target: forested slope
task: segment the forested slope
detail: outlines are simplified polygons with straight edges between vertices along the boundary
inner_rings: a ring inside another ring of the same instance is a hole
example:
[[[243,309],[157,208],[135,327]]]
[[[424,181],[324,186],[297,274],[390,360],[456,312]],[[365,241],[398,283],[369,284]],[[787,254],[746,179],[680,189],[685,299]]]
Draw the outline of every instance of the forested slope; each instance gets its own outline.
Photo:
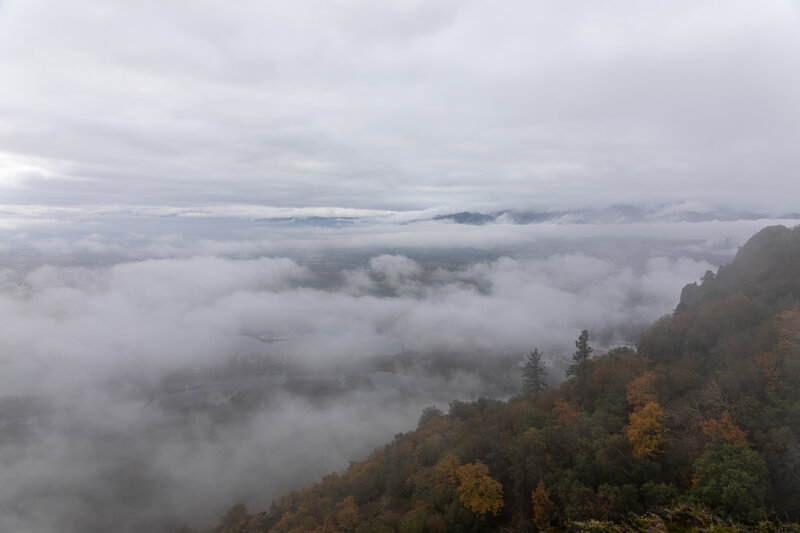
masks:
[[[342,531],[346,532],[539,530],[587,520],[626,520],[635,529],[633,515],[658,510],[662,517],[682,501],[702,505],[722,517],[753,524],[770,519],[762,528],[776,529],[777,520],[798,521],[800,512],[800,228],[769,227],[750,239],[730,264],[684,288],[679,306],[642,335],[637,351],[620,347],[573,368],[572,376],[558,388],[532,392],[506,402],[484,399],[467,403],[454,401],[445,415],[432,408],[423,413],[417,430],[401,435],[343,473],[332,473],[311,487],[285,495],[271,510],[251,515],[237,505],[221,518],[214,531]],[[674,528],[712,527],[694,513]]]

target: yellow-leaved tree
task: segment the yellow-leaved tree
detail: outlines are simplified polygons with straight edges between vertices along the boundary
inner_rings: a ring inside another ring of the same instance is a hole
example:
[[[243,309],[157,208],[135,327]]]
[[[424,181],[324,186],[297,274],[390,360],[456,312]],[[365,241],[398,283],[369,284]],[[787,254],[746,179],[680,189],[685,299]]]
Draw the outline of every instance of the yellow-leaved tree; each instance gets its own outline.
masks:
[[[663,409],[658,402],[652,401],[632,413],[629,418],[629,425],[626,430],[628,439],[632,446],[634,456],[654,458],[663,453],[667,438],[668,429],[665,425],[665,415]]]
[[[496,516],[500,513],[503,506],[503,489],[502,484],[490,476],[488,467],[483,462],[464,464],[458,468],[457,475],[460,483],[456,490],[460,500],[468,510],[481,516],[489,512]]]
[[[433,470],[435,476],[437,487],[444,488],[448,490],[452,490],[458,485],[458,473],[461,463],[457,456],[454,452],[450,452],[443,457],[434,465]]]

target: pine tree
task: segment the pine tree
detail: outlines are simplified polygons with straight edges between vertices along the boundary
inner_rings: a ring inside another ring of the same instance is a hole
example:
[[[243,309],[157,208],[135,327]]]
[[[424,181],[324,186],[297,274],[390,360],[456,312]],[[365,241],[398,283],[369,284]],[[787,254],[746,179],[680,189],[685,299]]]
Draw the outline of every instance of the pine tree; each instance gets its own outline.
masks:
[[[529,353],[523,367],[523,388],[525,395],[535,399],[546,387],[545,381],[547,373],[544,363],[542,359],[543,354],[536,349]]]
[[[588,343],[589,337],[588,330],[583,329],[575,343],[577,350],[572,357],[572,361],[569,365],[566,371],[567,376],[574,376],[581,380],[587,376],[591,354],[593,350]]]

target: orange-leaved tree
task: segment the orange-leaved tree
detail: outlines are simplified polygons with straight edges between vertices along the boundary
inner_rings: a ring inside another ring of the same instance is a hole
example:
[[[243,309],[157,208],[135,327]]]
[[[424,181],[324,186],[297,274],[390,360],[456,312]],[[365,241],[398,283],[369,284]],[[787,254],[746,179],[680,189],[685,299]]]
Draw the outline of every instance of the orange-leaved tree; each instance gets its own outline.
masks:
[[[712,441],[721,438],[735,445],[751,446],[747,438],[747,433],[738,427],[728,411],[726,411],[717,419],[713,419],[701,422],[703,432],[706,438]]]
[[[533,522],[539,530],[547,528],[550,524],[552,516],[555,510],[555,506],[550,497],[549,493],[545,487],[543,479],[540,479],[536,488],[532,493],[532,499],[534,514]]]
[[[657,401],[657,397],[653,383],[654,375],[652,371],[647,371],[636,378],[630,381],[626,387],[626,394],[627,402],[635,409],[640,409],[649,403]]]
[[[559,424],[564,425],[572,424],[580,418],[581,410],[580,406],[573,406],[559,397],[555,402],[552,412],[556,417]]]

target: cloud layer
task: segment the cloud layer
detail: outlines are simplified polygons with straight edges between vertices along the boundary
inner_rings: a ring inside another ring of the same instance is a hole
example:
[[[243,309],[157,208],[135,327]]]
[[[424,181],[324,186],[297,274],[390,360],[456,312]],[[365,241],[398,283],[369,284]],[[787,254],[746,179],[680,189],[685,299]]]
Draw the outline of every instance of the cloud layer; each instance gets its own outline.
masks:
[[[270,206],[417,209],[443,204],[518,204],[587,206],[607,203],[699,199],[719,205],[787,211],[797,195],[799,77],[794,61],[800,49],[800,10],[792,0],[651,4],[624,2],[601,6],[586,2],[568,5],[521,1],[498,6],[491,2],[325,2],[306,0],[279,7],[251,1],[223,7],[207,2],[76,2],[61,6],[40,0],[5,0],[0,7],[0,77],[15,81],[0,86],[0,186],[6,201],[21,204],[184,204],[253,203]]]
[[[361,457],[399,431],[412,429],[422,408],[433,403],[444,408],[453,399],[511,395],[519,384],[517,361],[534,346],[545,350],[555,379],[578,331],[589,327],[597,347],[634,340],[638,330],[674,307],[681,286],[714,266],[705,257],[728,254],[740,226],[706,227],[706,239],[663,238],[657,226],[650,237],[621,235],[618,242],[593,240],[597,231],[569,236],[575,226],[562,227],[563,239],[532,239],[535,251],[519,246],[511,253],[453,247],[462,228],[478,242],[498,235],[490,227],[487,234],[440,222],[452,242],[435,253],[419,248],[400,253],[370,252],[370,248],[308,249],[297,257],[246,257],[209,254],[119,261],[101,265],[88,261],[80,244],[66,256],[37,259],[43,266],[9,265],[3,270],[0,300],[0,422],[5,439],[0,442],[0,470],[6,482],[0,493],[0,528],[49,531],[171,531],[184,521],[202,525],[238,500],[263,509],[280,494]],[[406,226],[399,233],[433,231],[434,225]],[[357,231],[344,229],[343,240],[356,239]],[[378,234],[392,235],[397,229],[382,228]]]

